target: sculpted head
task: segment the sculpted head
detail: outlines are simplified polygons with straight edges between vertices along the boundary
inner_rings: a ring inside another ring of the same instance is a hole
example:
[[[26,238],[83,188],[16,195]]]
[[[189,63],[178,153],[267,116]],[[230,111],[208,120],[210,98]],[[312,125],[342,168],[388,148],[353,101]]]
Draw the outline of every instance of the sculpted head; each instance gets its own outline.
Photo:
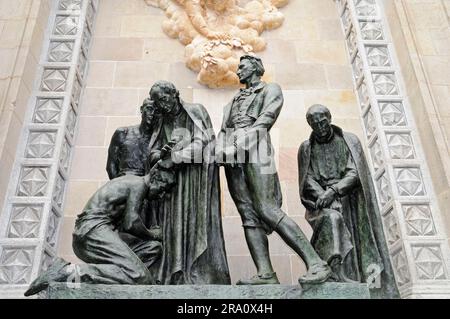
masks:
[[[249,55],[243,55],[240,59],[240,63],[238,67],[237,74],[241,83],[245,84],[246,83],[255,76],[259,78],[263,76],[265,72],[265,70],[261,59],[255,56]]]
[[[150,97],[152,101],[154,101],[156,107],[159,112],[163,114],[171,114],[175,112],[178,108],[179,102],[180,104],[179,92],[173,83],[166,81],[157,81],[152,87],[150,91]]]
[[[154,103],[150,98],[146,98],[143,102],[142,106],[140,108],[142,120],[142,122],[148,124],[148,125],[152,125],[154,117],[155,117],[156,109]]]
[[[317,104],[310,107],[307,112],[306,117],[308,123],[312,129],[315,136],[320,139],[323,139],[327,137],[332,133],[332,129],[331,125],[332,117],[330,112],[328,108],[323,105]]]

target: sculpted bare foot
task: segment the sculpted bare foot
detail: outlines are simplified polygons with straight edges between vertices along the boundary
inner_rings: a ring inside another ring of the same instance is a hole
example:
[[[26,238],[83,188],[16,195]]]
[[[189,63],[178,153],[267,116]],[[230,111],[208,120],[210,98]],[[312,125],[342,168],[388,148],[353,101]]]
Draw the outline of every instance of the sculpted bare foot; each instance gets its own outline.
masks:
[[[61,258],[56,258],[54,262],[48,269],[32,282],[28,289],[24,294],[24,296],[30,296],[38,293],[43,290],[47,288],[51,282],[58,282],[65,281],[68,276],[67,272],[63,270],[71,263],[65,261]]]

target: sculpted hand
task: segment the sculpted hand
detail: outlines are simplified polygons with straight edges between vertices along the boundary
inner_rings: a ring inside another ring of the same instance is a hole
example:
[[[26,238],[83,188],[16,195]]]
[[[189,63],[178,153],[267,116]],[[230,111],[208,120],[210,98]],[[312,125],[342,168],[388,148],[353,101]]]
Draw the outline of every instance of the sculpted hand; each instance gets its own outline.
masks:
[[[172,140],[166,144],[161,150],[160,157],[161,159],[165,159],[170,156],[171,153],[174,145],[176,144],[176,141]]]
[[[318,199],[315,206],[316,210],[320,210],[320,209],[329,207],[329,205],[333,202],[337,195],[333,189],[329,188],[318,198]]]
[[[238,129],[233,133],[232,137],[234,141],[234,144],[237,149],[245,149],[246,143],[246,137],[247,137],[245,129]]]
[[[154,240],[161,241],[162,241],[162,229],[159,227],[151,227],[149,230],[150,237]]]
[[[225,164],[232,165],[233,167],[235,160],[236,152],[236,148],[232,146],[226,146],[223,151]]]

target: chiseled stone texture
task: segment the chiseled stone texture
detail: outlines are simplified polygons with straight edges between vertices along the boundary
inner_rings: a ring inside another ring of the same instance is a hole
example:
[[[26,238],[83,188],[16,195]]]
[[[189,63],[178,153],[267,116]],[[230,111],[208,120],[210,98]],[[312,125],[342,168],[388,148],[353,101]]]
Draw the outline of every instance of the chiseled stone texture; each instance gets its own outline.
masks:
[[[168,38],[161,30],[161,22],[164,14],[161,10],[147,6],[143,0],[100,0],[93,37],[93,45],[90,56],[90,68],[83,100],[80,107],[80,123],[67,194],[66,211],[60,235],[59,255],[71,261],[76,261],[71,246],[71,234],[75,215],[79,214],[89,195],[107,180],[106,167],[107,147],[116,128],[136,124],[140,121],[139,107],[154,82],[160,79],[174,81],[184,100],[203,104],[207,108],[216,131],[221,127],[223,108],[233,97],[237,90],[222,89],[212,90],[199,84],[196,79],[197,74],[185,67],[184,48],[177,40]],[[304,217],[304,209],[300,202],[298,191],[297,152],[301,143],[309,137],[310,131],[305,118],[306,109],[314,103],[323,103],[330,107],[336,123],[363,138],[360,113],[352,86],[351,70],[346,53],[344,37],[340,24],[337,8],[332,0],[295,0],[280,9],[286,18],[282,27],[263,34],[267,41],[267,48],[261,54],[266,70],[265,80],[279,83],[284,91],[285,102],[279,118],[272,131],[283,195],[283,208],[301,227],[309,238],[312,232]],[[241,220],[227,189],[227,183],[222,170],[221,174],[223,225],[232,283],[240,278],[254,275],[256,271],[246,245]],[[296,284],[299,276],[305,272],[305,265],[297,255],[275,234],[269,237],[273,264],[282,284]]]
[[[370,299],[369,291],[366,284],[352,284],[332,283],[331,282],[318,285],[312,285],[302,289],[300,286],[274,285],[252,286],[237,286],[215,285],[192,286],[188,285],[174,286],[143,286],[71,284],[55,283],[51,284],[47,290],[47,298],[50,299],[184,299],[188,300],[193,299]]]
[[[0,174],[1,178],[0,185],[0,207],[2,207],[7,188],[20,135],[28,101],[31,93],[40,55],[44,32],[49,15],[51,0],[0,0]]]
[[[388,20],[391,26],[395,47],[399,56],[399,60],[417,126],[417,131],[421,139],[434,187],[441,210],[447,233],[450,234],[450,216],[447,212],[450,205],[450,110],[449,104],[450,98],[450,22],[448,18],[450,14],[450,0],[397,0],[393,1],[385,0],[384,3]]]

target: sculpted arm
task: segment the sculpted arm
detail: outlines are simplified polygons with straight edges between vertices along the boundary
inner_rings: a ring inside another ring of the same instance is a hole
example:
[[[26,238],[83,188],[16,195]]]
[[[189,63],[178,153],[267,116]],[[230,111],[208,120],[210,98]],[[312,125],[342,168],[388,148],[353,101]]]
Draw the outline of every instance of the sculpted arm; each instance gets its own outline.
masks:
[[[119,130],[116,130],[112,137],[108,151],[107,165],[106,168],[108,175],[110,179],[113,179],[117,177],[119,173],[119,152],[122,141],[123,132]]]
[[[251,129],[259,129],[263,128],[269,130],[273,126],[281,111],[284,101],[284,100],[281,88],[279,85],[273,83],[269,84],[265,94],[263,104],[263,110],[253,125]]]
[[[139,213],[141,210],[145,195],[146,191],[144,184],[139,186],[133,187],[129,190],[129,193],[124,215],[123,230],[128,233],[135,236],[145,240],[157,240],[158,236],[154,233],[146,228],[142,220],[139,215]]]
[[[347,163],[345,176],[337,183],[332,186],[331,188],[340,196],[344,196],[348,194],[352,189],[358,185],[359,181],[358,173],[354,162],[351,155],[349,155],[348,161]]]
[[[303,195],[308,199],[309,199],[315,202],[323,193],[325,191],[320,184],[316,181],[312,175],[311,168],[309,168],[306,178],[303,191]]]

